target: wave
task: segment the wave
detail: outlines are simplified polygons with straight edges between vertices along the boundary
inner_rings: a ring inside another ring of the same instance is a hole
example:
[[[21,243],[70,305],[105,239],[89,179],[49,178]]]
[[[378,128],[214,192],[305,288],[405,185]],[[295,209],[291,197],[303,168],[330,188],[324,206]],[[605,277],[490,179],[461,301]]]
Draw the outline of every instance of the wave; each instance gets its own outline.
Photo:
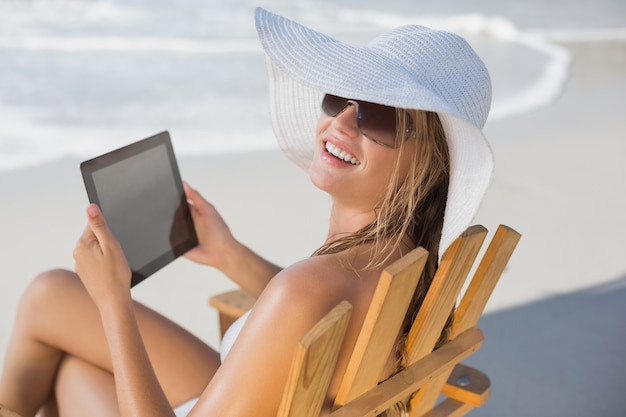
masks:
[[[312,10],[303,22],[317,28],[322,21],[329,27],[339,28],[347,35],[368,34],[405,24],[418,24],[459,33],[474,45],[490,70],[494,84],[494,98],[489,121],[498,120],[527,112],[549,104],[561,94],[569,76],[570,54],[560,43],[570,41],[589,41],[626,38],[626,30],[616,29],[566,31],[552,30],[521,31],[508,19],[475,14],[440,17],[419,17],[368,11],[344,10],[332,14],[332,19]],[[155,133],[153,120],[144,120],[133,126],[108,127],[107,121],[98,122],[84,117],[81,123],[55,121],[54,112],[47,113],[46,121],[37,121],[37,102],[17,109],[9,106],[0,95],[0,109],[5,121],[0,128],[0,170],[35,164],[66,156],[85,157],[95,155]],[[201,60],[203,55],[235,56],[262,53],[258,42],[249,32],[242,39],[227,39],[215,36],[138,36],[114,34],[95,36],[53,30],[54,36],[39,35],[44,31],[28,31],[22,36],[6,36],[0,30],[0,53],[35,54],[45,50],[45,58],[35,58],[28,68],[32,73],[54,77],[64,74],[47,74],[47,59],[65,59],[75,53],[128,53],[147,52],[164,55],[161,62],[168,62],[167,54],[186,55]],[[275,146],[268,126],[257,120],[232,132],[228,125],[216,125],[203,119],[193,119],[189,126],[164,119],[158,122],[158,128],[170,129],[180,154],[216,153],[265,148]],[[110,9],[103,1],[95,8],[79,3],[80,7],[88,8],[92,16],[123,16],[130,21],[136,18],[136,9]],[[234,88],[237,83],[230,69],[224,68],[229,77],[223,78],[221,74],[213,74],[222,89]],[[68,86],[64,100],[80,103],[81,88]],[[127,103],[132,109],[153,106],[152,99],[138,97],[136,102]],[[15,80],[28,83],[28,76],[16,67],[10,75]],[[208,112],[205,98],[189,104]],[[117,117],[103,105],[97,109],[110,118]],[[102,66],[119,55],[104,55]],[[528,71],[520,73],[517,69],[521,61]],[[48,8],[55,2],[38,2]],[[159,105],[170,106],[175,102],[169,101]],[[66,7],[73,7],[71,2],[62,2]],[[11,67],[5,65],[3,71],[11,71]],[[212,142],[210,138],[221,138]],[[157,113],[164,113],[161,107]]]
[[[508,44],[519,44],[534,51],[544,58],[541,74],[531,83],[524,85],[522,89],[505,97],[495,96],[491,116],[492,120],[513,116],[548,104],[560,95],[569,76],[570,56],[566,49],[545,39],[605,39],[612,36],[626,36],[619,31],[605,30],[601,33],[588,31],[567,32],[561,31],[527,32],[519,31],[509,19],[474,14],[443,17],[428,17],[402,16],[371,11],[340,10],[336,15],[338,20],[347,27],[353,28],[359,24],[386,29],[406,24],[420,24],[461,34],[470,40],[492,39],[503,43],[493,45],[493,48],[503,47]],[[0,37],[0,48],[7,49],[40,50],[66,52],[91,52],[98,51],[121,52],[157,52],[183,54],[220,54],[259,53],[261,49],[256,40],[200,39],[165,37],[93,36],[32,36]],[[498,62],[492,63],[489,60],[497,60],[498,51],[490,51],[483,58],[494,73],[498,71]],[[111,14],[110,6],[92,6],[90,10]],[[115,9],[114,16],[123,13]],[[314,16],[309,19],[317,20]]]
[[[156,52],[190,54],[216,54],[253,53],[261,52],[261,48],[257,41],[249,40],[198,40],[182,38],[156,37],[86,36],[73,36],[69,37],[53,36],[22,36],[18,37],[0,37],[0,49],[19,49],[37,51],[86,52],[106,51],[113,52]]]
[[[0,172],[41,164],[64,158],[75,158],[81,160],[93,157],[153,135],[160,131],[169,130],[172,136],[173,145],[178,156],[187,156],[241,152],[256,150],[275,149],[277,145],[270,127],[243,127],[236,130],[214,130],[209,132],[177,126],[166,128],[162,126],[155,126],[147,128],[111,127],[72,127],[44,125],[30,123],[19,114],[9,111],[2,111],[3,116],[7,117],[1,131],[0,146]],[[220,141],[211,141],[210,137],[220,137]]]
[[[596,42],[619,41],[626,41],[626,28],[595,28],[591,29],[541,29],[531,30],[529,33],[533,34],[551,42],[567,43],[584,42]]]

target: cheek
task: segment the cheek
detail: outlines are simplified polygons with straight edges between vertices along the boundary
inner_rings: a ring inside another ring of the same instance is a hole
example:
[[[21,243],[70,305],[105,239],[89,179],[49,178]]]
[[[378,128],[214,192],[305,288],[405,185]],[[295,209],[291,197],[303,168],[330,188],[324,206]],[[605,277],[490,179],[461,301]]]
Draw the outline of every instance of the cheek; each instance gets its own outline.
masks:
[[[316,133],[318,137],[321,136],[322,133],[327,130],[331,122],[332,118],[322,113],[318,118],[316,125]]]
[[[383,196],[390,185],[395,157],[395,150],[384,148],[374,142],[367,140],[364,145],[365,154],[367,155],[366,162],[366,167],[365,171],[368,178],[362,184],[374,194],[379,197]]]
[[[395,150],[383,147],[370,140],[366,139],[363,142],[364,153],[366,156],[366,163],[368,166],[368,171],[378,177],[384,178],[387,180],[390,178],[396,156],[396,152]]]
[[[382,148],[372,142],[371,143],[378,148],[371,149],[375,152],[369,152],[370,157],[368,163],[372,169],[368,172],[372,173],[369,180],[372,187],[376,184],[376,188],[381,192],[386,191],[391,185],[394,164],[397,157],[396,150]],[[400,157],[399,164],[398,181],[402,182],[409,174],[410,169],[414,161],[414,155],[416,151],[415,145],[413,144],[404,148]]]

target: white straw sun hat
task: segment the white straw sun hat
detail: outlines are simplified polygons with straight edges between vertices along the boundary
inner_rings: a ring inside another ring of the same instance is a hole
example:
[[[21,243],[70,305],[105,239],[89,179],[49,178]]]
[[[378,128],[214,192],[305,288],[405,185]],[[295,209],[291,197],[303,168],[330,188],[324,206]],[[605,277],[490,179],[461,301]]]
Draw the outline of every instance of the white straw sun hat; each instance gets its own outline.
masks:
[[[349,45],[261,8],[256,8],[257,32],[266,54],[269,84],[270,112],[273,128],[282,150],[298,165],[307,170],[313,158],[316,122],[320,114],[320,106],[324,93],[401,108],[438,112],[446,134],[450,157],[450,180],[439,254],[440,258],[448,247],[469,225],[478,210],[482,198],[489,184],[493,168],[492,152],[482,132],[491,105],[491,81],[486,67],[466,41],[457,35],[416,25],[402,26],[381,35],[365,46]]]

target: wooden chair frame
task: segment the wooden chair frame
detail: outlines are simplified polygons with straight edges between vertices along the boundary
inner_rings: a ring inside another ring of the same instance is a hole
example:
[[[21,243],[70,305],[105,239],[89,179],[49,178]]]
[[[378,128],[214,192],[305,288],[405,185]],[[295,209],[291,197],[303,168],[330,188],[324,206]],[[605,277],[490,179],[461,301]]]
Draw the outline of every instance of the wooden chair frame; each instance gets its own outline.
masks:
[[[497,282],[522,235],[507,226],[500,225],[477,266],[476,260],[488,231],[480,225],[468,228],[448,249],[442,258],[432,283],[413,323],[407,342],[406,352],[410,363],[405,369],[383,382],[378,381],[389,355],[427,258],[427,253],[421,248],[417,248],[388,267],[381,276],[335,402],[331,417],[359,417],[376,416],[398,402],[411,398],[409,416],[416,417],[463,416],[473,408],[482,406],[490,396],[490,380],[484,373],[460,362],[478,350],[483,342],[483,334],[476,325]],[[342,302],[328,313],[302,340],[294,359],[278,416],[318,417],[323,404],[352,309],[349,303]],[[211,297],[208,303],[218,310],[222,334],[232,322],[253,306],[255,300],[239,290]],[[473,266],[475,270],[454,313],[450,340],[437,350],[433,350]]]

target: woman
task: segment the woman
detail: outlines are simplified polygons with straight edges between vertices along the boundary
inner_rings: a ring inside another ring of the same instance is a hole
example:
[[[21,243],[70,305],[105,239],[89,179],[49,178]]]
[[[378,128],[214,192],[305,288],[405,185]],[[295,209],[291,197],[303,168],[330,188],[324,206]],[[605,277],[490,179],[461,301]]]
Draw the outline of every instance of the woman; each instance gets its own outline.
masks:
[[[221,361],[217,353],[167,319],[130,299],[128,266],[97,205],[87,207],[88,224],[75,249],[76,272],[54,270],[37,277],[22,297],[0,384],[0,402],[24,416],[33,416],[43,404],[45,415],[79,416],[272,416],[276,414],[297,341],[339,301],[348,300],[353,306],[353,313],[329,392],[329,403],[336,392],[382,269],[418,245],[430,252],[423,283],[430,283],[439,257],[470,222],[488,185],[492,167],[491,153],[481,131],[489,111],[491,91],[487,70],[468,44],[456,35],[416,26],[402,27],[384,34],[365,47],[352,47],[259,8],[255,14],[258,33],[267,56],[272,120],[281,148],[298,164],[307,170],[313,183],[329,194],[332,204],[327,239],[313,256],[282,270],[247,249],[234,238],[216,210],[193,189],[185,186],[200,244],[186,255],[191,260],[218,268],[258,300],[249,315],[229,331],[233,343]],[[389,358],[382,380],[402,366],[401,348],[405,334],[397,339],[398,355]],[[422,285],[416,292],[411,309],[418,308],[426,288]]]

